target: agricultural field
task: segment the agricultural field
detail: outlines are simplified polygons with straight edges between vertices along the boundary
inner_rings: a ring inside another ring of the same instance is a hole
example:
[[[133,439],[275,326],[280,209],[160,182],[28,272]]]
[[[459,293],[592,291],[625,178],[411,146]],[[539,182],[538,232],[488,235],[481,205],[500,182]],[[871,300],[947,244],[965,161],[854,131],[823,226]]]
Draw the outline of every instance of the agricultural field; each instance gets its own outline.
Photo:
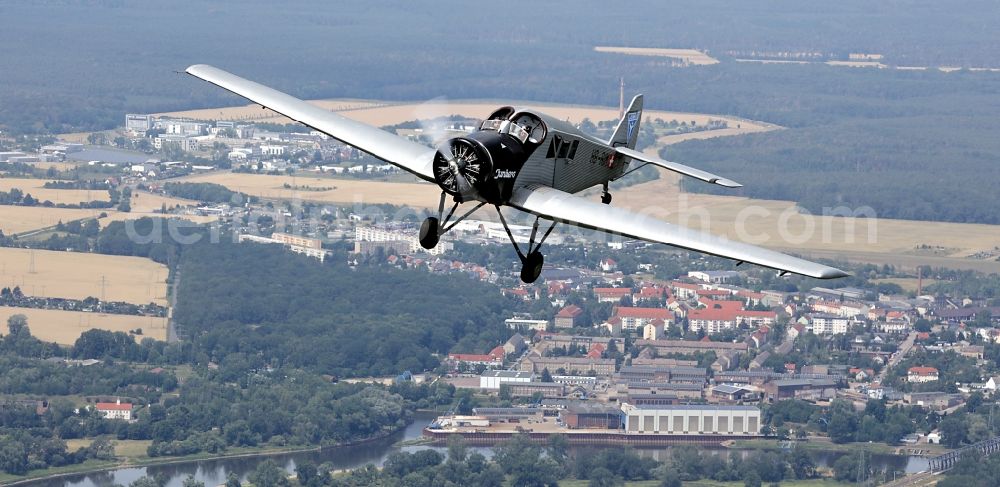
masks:
[[[82,209],[52,208],[37,206],[15,206],[1,205],[0,210],[0,230],[6,235],[18,234],[49,227],[56,225],[60,222],[65,222],[87,218],[96,218],[102,213],[114,213],[103,209]]]
[[[95,200],[102,201],[110,201],[110,196],[107,190],[51,189],[42,187],[46,182],[52,180],[44,179],[14,178],[0,178],[0,191],[9,192],[12,188],[16,188],[38,200],[44,201],[48,200],[56,204],[76,204]]]
[[[237,173],[215,172],[181,179],[185,182],[208,182],[222,185],[232,190],[263,198],[294,199],[327,203],[350,204],[367,204],[386,203],[419,207],[437,207],[439,191],[434,185],[423,183],[402,183],[295,176],[278,176]],[[333,188],[328,190],[312,191],[284,188],[284,184],[296,187]]]
[[[153,217],[164,216],[156,212],[160,210],[164,204],[169,208],[176,206],[186,207],[196,205],[194,201],[142,192],[133,192],[132,211],[126,213],[108,209],[87,209],[53,208],[37,206],[0,206],[0,231],[7,235],[24,233],[51,227],[59,223],[88,218],[99,218],[101,214],[107,215],[99,220],[102,227],[113,221],[132,220],[148,216]],[[196,215],[169,215],[173,218],[181,218],[198,223],[216,221],[215,217]]]
[[[79,299],[90,297],[102,298],[102,276],[104,279],[103,299],[107,301],[120,301],[138,304],[156,303],[163,306],[167,306],[166,291],[167,267],[145,258],[138,257],[9,248],[0,248],[0,286],[5,287],[19,286],[25,295]]]
[[[26,315],[31,335],[45,342],[53,342],[63,345],[72,345],[83,332],[92,329],[127,332],[138,328],[142,328],[142,335],[136,335],[137,339],[148,337],[166,341],[167,319],[155,317],[92,313],[86,312],[40,309],[0,306],[0,322],[5,324],[10,316],[17,314]]]
[[[613,53],[638,56],[666,57],[679,60],[686,65],[707,65],[718,64],[719,60],[710,56],[705,52],[694,49],[654,48],[620,47],[597,46],[593,50],[597,52]]]

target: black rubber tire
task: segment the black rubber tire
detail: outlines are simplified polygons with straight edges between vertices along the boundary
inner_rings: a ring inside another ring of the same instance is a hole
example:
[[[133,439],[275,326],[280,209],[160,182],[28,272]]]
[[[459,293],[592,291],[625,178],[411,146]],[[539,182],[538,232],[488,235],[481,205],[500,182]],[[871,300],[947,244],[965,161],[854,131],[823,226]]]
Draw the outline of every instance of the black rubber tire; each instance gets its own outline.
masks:
[[[422,247],[429,250],[434,248],[439,243],[439,236],[438,232],[439,228],[439,220],[435,217],[429,217],[422,223],[419,234],[419,242]]]
[[[521,280],[525,283],[530,284],[535,282],[540,276],[544,263],[544,257],[540,252],[536,251],[527,255],[522,264],[522,269],[520,275]]]

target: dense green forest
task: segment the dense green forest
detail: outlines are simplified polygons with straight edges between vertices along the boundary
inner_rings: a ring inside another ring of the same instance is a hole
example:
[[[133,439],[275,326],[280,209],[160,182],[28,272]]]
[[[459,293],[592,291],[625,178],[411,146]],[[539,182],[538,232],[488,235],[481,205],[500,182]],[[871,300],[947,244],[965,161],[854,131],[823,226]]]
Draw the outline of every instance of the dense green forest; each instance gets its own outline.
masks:
[[[175,317],[201,350],[220,361],[234,353],[258,354],[271,364],[306,368],[342,376],[398,374],[408,369],[415,372],[435,368],[439,362],[435,354],[445,354],[453,349],[484,352],[503,341],[511,333],[502,322],[519,304],[501,296],[496,286],[431,274],[423,270],[402,270],[372,266],[354,270],[335,257],[322,264],[310,258],[293,254],[280,247],[257,244],[234,244],[225,239],[218,244],[204,243],[184,247],[180,261],[181,278]]]
[[[227,203],[232,204],[240,204],[247,201],[248,196],[242,193],[235,192],[219,184],[211,183],[173,182],[167,182],[164,186],[164,191],[171,196],[190,199],[200,202]]]

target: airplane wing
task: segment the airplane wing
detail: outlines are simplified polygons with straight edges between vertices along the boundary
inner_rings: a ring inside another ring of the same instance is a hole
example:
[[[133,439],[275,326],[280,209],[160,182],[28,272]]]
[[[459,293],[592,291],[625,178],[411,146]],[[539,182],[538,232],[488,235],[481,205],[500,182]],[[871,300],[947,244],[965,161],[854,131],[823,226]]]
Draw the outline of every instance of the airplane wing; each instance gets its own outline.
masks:
[[[625,147],[615,147],[615,151],[619,154],[651,164],[688,176],[710,183],[717,184],[725,187],[732,188],[743,187],[739,183],[717,175],[695,168],[686,165],[657,158],[636,150]]]
[[[208,65],[193,65],[185,69],[187,73],[239,95],[296,121],[313,128],[345,143],[360,149],[401,168],[429,182],[434,182],[432,163],[435,151],[432,149],[372,126],[356,121],[326,110],[284,93]]]
[[[844,271],[755,246],[733,241],[662,221],[657,219],[593,201],[546,186],[531,185],[516,189],[509,204],[514,207],[550,220],[624,236],[678,247],[811,277],[823,279],[830,279],[848,276]]]

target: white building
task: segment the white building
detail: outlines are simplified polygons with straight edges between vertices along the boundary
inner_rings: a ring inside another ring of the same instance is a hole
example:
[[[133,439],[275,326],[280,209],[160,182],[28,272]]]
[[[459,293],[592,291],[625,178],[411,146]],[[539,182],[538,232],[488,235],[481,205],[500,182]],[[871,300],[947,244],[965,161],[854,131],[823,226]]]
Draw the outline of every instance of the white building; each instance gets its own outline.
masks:
[[[546,331],[549,322],[546,320],[540,320],[524,318],[509,318],[504,321],[508,328],[515,329],[522,326],[529,330]]]
[[[626,434],[695,435],[760,435],[761,421],[761,410],[752,406],[732,406],[695,404],[687,405],[661,405],[635,406],[626,403],[621,406],[625,417],[625,430]]]
[[[499,370],[485,371],[480,377],[480,389],[498,390],[502,384],[509,383],[526,383],[531,382],[534,378],[534,373],[523,371]]]
[[[404,231],[371,226],[358,225],[355,230],[355,242],[405,242],[409,247],[409,252],[423,251],[432,255],[440,255],[454,248],[452,243],[442,240],[432,249],[427,250],[420,245],[418,236],[415,231]],[[360,252],[359,246],[356,243],[355,251]]]
[[[131,421],[132,417],[132,411],[133,405],[129,403],[122,403],[120,399],[113,403],[96,403],[95,408],[105,419],[115,419]]]
[[[845,317],[821,314],[812,315],[809,321],[809,326],[812,332],[817,335],[824,335],[847,334],[850,324],[850,319]]]
[[[717,284],[730,282],[732,280],[740,277],[740,273],[735,271],[688,271],[688,277],[708,283],[715,283]]]

